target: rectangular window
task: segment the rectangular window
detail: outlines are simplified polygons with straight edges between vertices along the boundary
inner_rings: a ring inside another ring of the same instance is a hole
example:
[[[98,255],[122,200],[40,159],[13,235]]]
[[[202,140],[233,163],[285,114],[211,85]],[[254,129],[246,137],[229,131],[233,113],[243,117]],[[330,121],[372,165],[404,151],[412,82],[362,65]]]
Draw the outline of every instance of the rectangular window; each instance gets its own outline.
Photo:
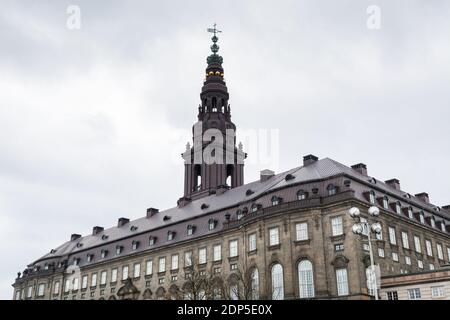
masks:
[[[79,278],[77,277],[73,279],[73,290],[78,290],[79,288]]]
[[[405,262],[407,265],[411,265],[411,258],[409,256],[405,256]]]
[[[189,251],[185,252],[185,267],[189,267],[192,266],[192,251]]]
[[[429,256],[433,256],[432,249],[432,245],[430,240],[426,240],[426,245],[427,255]]]
[[[338,252],[344,251],[344,247],[345,248],[343,243],[338,243],[340,244],[335,244],[334,247],[335,251]]]
[[[138,278],[140,277],[140,273],[141,265],[140,263],[135,263],[133,267],[133,276],[134,278]]]
[[[82,282],[81,287],[82,289],[86,289],[88,285],[88,277],[89,276],[85,275],[82,278]]]
[[[343,268],[344,269],[337,269],[336,271],[337,291],[339,296],[340,296],[348,295],[348,286],[347,269]]]
[[[391,244],[395,245],[397,244],[396,241],[396,237],[395,228],[391,227],[389,227],[389,240]]]
[[[380,232],[375,234],[376,239],[379,240],[383,240],[383,235],[382,231]]]
[[[423,269],[423,261],[422,260],[418,260],[418,267],[419,269]]]
[[[434,298],[438,298],[443,297],[445,296],[444,291],[444,286],[433,286],[435,287],[431,287],[431,291],[433,299]]]
[[[233,240],[229,242],[229,249],[230,257],[234,257],[238,256],[238,242],[237,240]]]
[[[383,248],[378,248],[378,256],[384,258],[385,256],[385,252]]]
[[[362,226],[362,234],[366,236],[369,234],[368,224],[367,223],[367,219],[362,217],[360,217],[360,221]]]
[[[443,251],[442,245],[438,243],[436,246],[437,247],[437,251],[438,257],[440,260],[444,260]]]
[[[408,295],[410,300],[416,300],[421,299],[421,295],[420,288],[417,288],[413,289],[408,289]]]
[[[421,223],[424,224],[425,222],[424,214],[422,213],[420,213],[419,218]]]
[[[256,240],[256,233],[253,233],[248,236],[248,240],[249,252],[255,251],[257,249]]]
[[[279,245],[279,229],[278,227],[274,227],[269,229],[269,246]]]
[[[122,271],[122,280],[126,280],[128,278],[129,272],[129,267],[127,266],[123,266]]]
[[[151,260],[147,260],[146,263],[146,275],[152,275],[153,271],[153,261]]]
[[[408,234],[406,232],[402,232],[402,240],[403,248],[408,249],[409,249],[409,243]]]
[[[117,268],[113,268],[115,269],[112,269],[111,274],[111,282],[113,283],[117,282],[118,269]]]
[[[33,297],[32,296],[32,291],[33,287],[32,286],[28,286],[27,289],[27,293],[26,297],[29,298]],[[68,289],[67,290],[68,292]]]
[[[91,286],[95,287],[96,285],[97,287],[97,273],[95,273],[91,275]]]
[[[336,236],[344,234],[343,233],[343,226],[342,217],[335,217],[331,219],[332,231],[332,236]]]
[[[53,292],[56,296],[56,294],[59,294],[60,288],[60,282],[58,281],[56,282],[55,283]]]
[[[434,264],[430,263],[429,266],[429,270],[434,270],[435,269]]]
[[[396,262],[400,261],[399,260],[398,255],[396,252],[392,252],[392,260]]]
[[[65,281],[64,290],[65,293],[69,292],[71,288],[71,284],[70,279],[66,279]]]
[[[171,270],[178,270],[179,266],[179,255],[177,254],[175,254],[171,256]]]
[[[199,251],[199,264],[205,264],[207,261],[207,249],[205,248],[200,248]]]
[[[215,245],[213,248],[213,261],[220,261],[222,259],[221,254],[221,245]]]
[[[390,300],[398,300],[398,295],[397,291],[388,291],[387,294],[387,299]]]
[[[45,284],[39,284],[38,287],[38,297],[43,297],[45,292]]]
[[[101,278],[100,283],[101,285],[105,285],[107,281],[107,271],[102,271],[101,274]]]
[[[159,264],[158,271],[159,273],[167,271],[166,270],[166,265],[165,267],[166,262],[166,258],[164,257],[160,257],[159,260]]]
[[[297,223],[296,226],[296,240],[299,241],[308,240],[308,225],[305,221],[305,223]]]
[[[418,236],[414,236],[415,251],[419,253],[421,253],[421,247],[420,238]]]

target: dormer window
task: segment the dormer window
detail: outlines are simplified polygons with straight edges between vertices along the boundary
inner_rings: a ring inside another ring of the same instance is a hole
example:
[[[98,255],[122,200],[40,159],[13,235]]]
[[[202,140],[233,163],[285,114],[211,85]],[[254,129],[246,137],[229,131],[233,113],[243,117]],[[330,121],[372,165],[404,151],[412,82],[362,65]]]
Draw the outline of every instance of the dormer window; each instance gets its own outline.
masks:
[[[435,222],[435,218],[433,217],[431,217],[430,220],[431,227],[435,228],[436,227]]]
[[[49,266],[47,262],[44,266],[44,270],[48,270],[49,268]]]
[[[130,231],[134,232],[135,231],[139,228],[136,226],[131,226],[130,229]]]
[[[304,200],[308,197],[308,193],[303,190],[299,190],[297,193],[297,200]]]
[[[151,246],[155,245],[156,241],[156,237],[152,236],[150,236],[149,239],[149,246]]]
[[[446,232],[446,227],[444,219],[441,223],[441,230],[442,232]],[[449,258],[450,260],[450,257]]]
[[[103,249],[102,251],[101,249],[101,257],[102,259],[106,258],[106,257],[108,253],[108,251]]]
[[[371,204],[375,204],[375,193],[373,190],[369,192],[369,201]]]
[[[80,248],[84,245],[80,242],[79,243],[78,242],[76,246],[78,247],[76,248]]]
[[[54,249],[53,248],[50,252],[50,254],[52,254],[56,253],[56,250]]]
[[[423,225],[425,222],[424,212],[422,210],[419,215],[419,216],[420,221]]]
[[[413,220],[414,218],[413,214],[413,210],[412,207],[409,207],[408,210],[408,215],[409,219]]]
[[[80,260],[79,258],[74,258],[74,261],[73,265],[77,266],[79,264]]]
[[[87,262],[91,262],[93,258],[93,254],[88,254],[87,257],[86,261],[87,259]]]
[[[276,196],[274,196],[271,198],[272,206],[275,206],[279,204],[280,202],[280,198]]]
[[[194,231],[195,233],[195,228],[197,228],[193,225],[188,225],[187,228],[187,235],[189,236],[193,235]]]
[[[251,213],[255,213],[258,209],[258,206],[256,204],[252,204],[250,211],[251,209]]]
[[[107,240],[109,236],[105,234],[103,235],[102,235],[101,239],[103,240]]]
[[[123,247],[119,245],[117,245],[116,248],[116,255],[120,255],[122,253],[123,249]]]
[[[396,202],[395,207],[395,209],[396,213],[400,215],[401,213],[401,206],[400,202]]]
[[[330,196],[337,194],[337,187],[333,184],[329,184],[327,188],[328,194]]]
[[[241,210],[238,210],[236,214],[237,215],[237,219],[240,220],[242,219],[244,215]]]
[[[388,198],[389,197],[385,196],[382,201],[383,203],[383,208],[386,210],[390,209],[389,208],[389,203]]]
[[[133,241],[132,244],[132,248],[133,252],[135,249],[136,251],[139,246],[139,241]]]
[[[175,232],[173,231],[168,231],[167,235],[167,239],[168,241],[172,241],[173,240],[175,236]]]
[[[215,219],[210,219],[208,222],[208,229],[211,230],[215,229],[217,222]]]

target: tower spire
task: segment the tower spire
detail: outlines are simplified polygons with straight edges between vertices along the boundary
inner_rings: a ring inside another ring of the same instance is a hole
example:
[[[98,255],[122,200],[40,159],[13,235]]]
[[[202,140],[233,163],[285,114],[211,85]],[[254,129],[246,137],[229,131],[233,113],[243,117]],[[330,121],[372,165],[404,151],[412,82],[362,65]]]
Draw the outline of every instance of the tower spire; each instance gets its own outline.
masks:
[[[208,66],[211,65],[216,64],[221,66],[223,62],[223,58],[219,55],[216,53],[218,52],[220,47],[217,44],[219,38],[217,37],[217,33],[221,33],[223,31],[217,30],[216,25],[216,23],[214,23],[213,28],[209,28],[208,27],[207,32],[213,33],[213,37],[211,39],[213,43],[210,48],[213,53],[213,54],[207,57],[207,60]]]

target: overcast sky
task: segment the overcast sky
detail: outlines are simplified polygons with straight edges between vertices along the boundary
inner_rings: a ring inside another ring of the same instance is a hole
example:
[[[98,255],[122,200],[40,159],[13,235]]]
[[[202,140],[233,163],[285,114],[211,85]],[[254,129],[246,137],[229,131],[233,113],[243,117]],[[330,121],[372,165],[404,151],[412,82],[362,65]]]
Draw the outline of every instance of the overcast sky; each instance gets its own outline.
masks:
[[[278,133],[279,142],[269,162],[250,152],[245,172],[246,182],[257,180],[260,170],[267,168],[282,171],[301,165],[303,155],[313,153],[321,158],[329,157],[345,164],[367,163],[369,174],[381,180],[398,178],[404,190],[411,193],[428,192],[432,202],[438,205],[450,204],[450,1],[379,1],[316,1],[78,1],[32,1],[2,0],[0,6],[0,185],[0,299],[12,299],[12,284],[17,272],[33,261],[69,239],[71,233],[89,234],[94,225],[113,226],[119,217],[137,218],[143,216],[147,207],[167,208],[175,206],[183,191],[183,163],[180,156],[195,120],[211,37],[206,31],[215,21],[223,32],[219,36],[234,123],[240,132],[263,129]],[[67,6],[74,4],[81,8],[81,29],[67,29]],[[381,29],[367,29],[368,5],[377,5],[381,10]],[[243,144],[247,151],[253,147]]]

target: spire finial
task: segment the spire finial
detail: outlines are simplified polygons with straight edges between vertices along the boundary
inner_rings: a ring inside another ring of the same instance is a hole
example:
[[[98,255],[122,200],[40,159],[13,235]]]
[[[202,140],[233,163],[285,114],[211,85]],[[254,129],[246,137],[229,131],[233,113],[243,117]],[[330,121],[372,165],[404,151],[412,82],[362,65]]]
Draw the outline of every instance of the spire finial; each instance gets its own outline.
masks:
[[[216,54],[219,50],[219,46],[217,44],[218,39],[217,34],[223,32],[215,27],[218,25],[214,22],[213,28],[207,28],[207,32],[212,33],[213,33],[213,37],[211,39],[213,43],[210,48],[213,53],[213,54],[208,57],[207,59],[208,65],[214,64],[215,63],[221,65],[223,61],[222,57]]]

